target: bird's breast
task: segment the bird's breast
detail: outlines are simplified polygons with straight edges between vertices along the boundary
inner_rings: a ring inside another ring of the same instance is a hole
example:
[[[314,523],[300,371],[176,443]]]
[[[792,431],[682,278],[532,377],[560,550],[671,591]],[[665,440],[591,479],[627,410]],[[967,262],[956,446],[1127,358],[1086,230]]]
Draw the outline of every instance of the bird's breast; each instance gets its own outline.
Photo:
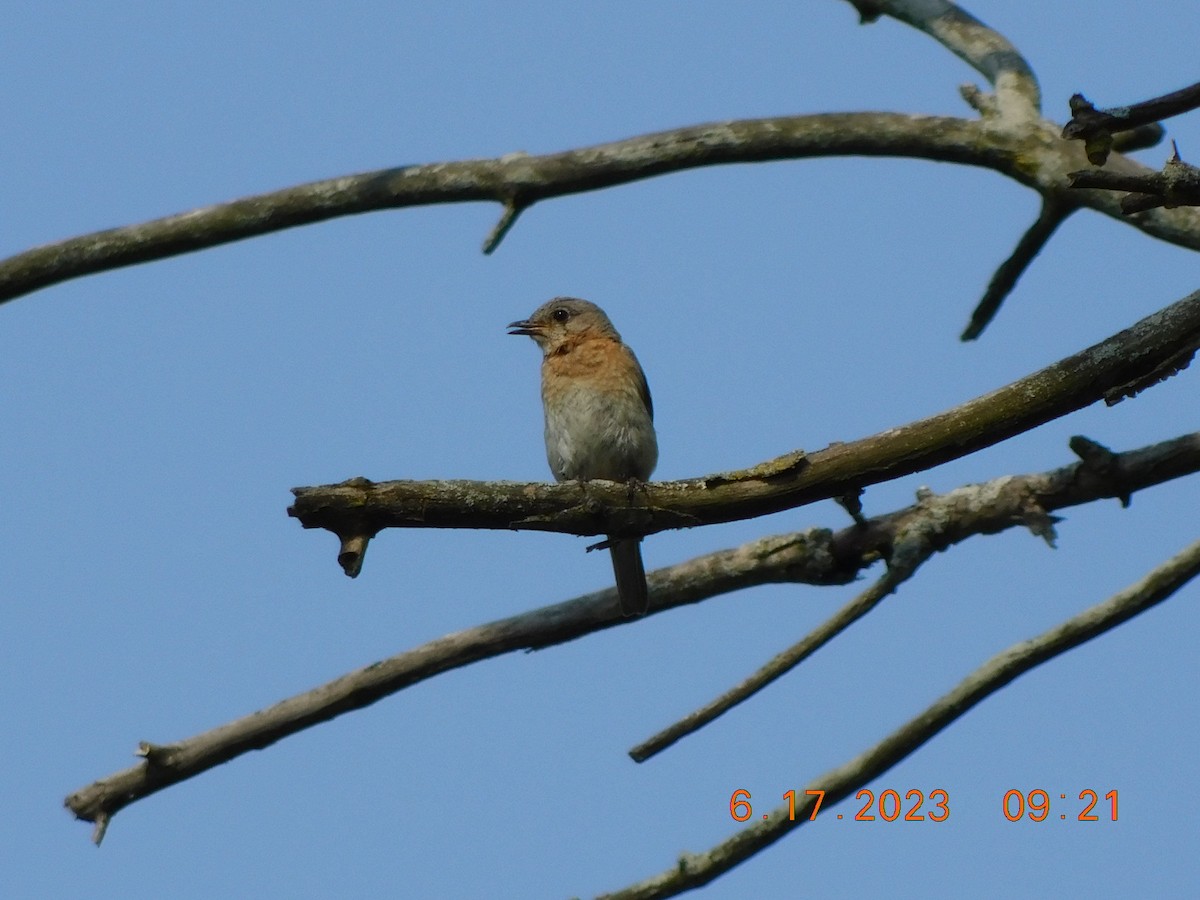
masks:
[[[657,444],[653,424],[642,395],[643,376],[633,355],[621,343],[593,341],[577,345],[568,353],[546,356],[543,365],[543,396],[545,415],[545,438],[548,461],[557,480],[602,478],[609,480],[648,479],[657,461]]]

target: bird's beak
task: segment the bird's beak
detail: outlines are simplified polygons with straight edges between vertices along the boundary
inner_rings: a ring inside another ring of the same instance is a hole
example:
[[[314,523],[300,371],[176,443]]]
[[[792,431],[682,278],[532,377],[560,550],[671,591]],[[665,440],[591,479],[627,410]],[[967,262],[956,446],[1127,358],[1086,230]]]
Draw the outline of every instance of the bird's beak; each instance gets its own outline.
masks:
[[[509,335],[519,335],[534,336],[540,332],[540,328],[529,320],[519,320],[511,323],[507,326]]]

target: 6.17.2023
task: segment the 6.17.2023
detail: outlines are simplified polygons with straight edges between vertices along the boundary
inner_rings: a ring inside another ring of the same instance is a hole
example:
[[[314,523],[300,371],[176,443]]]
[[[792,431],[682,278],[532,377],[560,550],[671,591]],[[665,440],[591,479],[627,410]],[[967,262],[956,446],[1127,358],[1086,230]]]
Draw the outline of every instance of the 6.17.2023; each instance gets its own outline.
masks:
[[[942,789],[935,789],[927,795],[916,788],[906,791],[903,802],[898,791],[890,789],[880,792],[877,799],[874,792],[863,788],[855,796],[864,803],[853,817],[853,821],[924,821],[945,822],[950,814],[948,793]],[[740,822],[748,821],[754,814],[751,802],[752,795],[747,789],[734,790],[730,800],[730,813],[733,819]],[[815,821],[825,796],[825,790],[807,788],[799,798],[800,814],[807,813],[808,821]],[[798,793],[793,789],[783,793],[783,799],[787,802],[786,816],[789,821],[796,821]],[[764,813],[762,819],[770,819],[770,813]],[[839,813],[835,818],[840,820],[845,817]]]

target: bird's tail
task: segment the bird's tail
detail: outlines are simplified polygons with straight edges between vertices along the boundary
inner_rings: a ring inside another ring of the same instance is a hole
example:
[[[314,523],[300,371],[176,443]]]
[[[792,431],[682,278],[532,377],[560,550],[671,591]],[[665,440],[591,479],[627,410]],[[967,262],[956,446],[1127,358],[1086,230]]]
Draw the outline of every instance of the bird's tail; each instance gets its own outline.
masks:
[[[617,590],[622,613],[626,617],[640,616],[646,613],[648,606],[648,591],[640,547],[640,538],[615,540],[610,538],[610,547]]]

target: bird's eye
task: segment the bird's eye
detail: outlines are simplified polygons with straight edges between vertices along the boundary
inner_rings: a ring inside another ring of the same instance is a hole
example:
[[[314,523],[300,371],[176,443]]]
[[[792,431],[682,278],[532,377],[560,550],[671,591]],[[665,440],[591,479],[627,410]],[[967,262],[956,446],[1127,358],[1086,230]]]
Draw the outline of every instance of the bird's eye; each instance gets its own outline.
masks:
[[[560,307],[553,310],[551,314],[552,318],[557,322],[564,323],[570,318],[570,311],[563,307]]]

